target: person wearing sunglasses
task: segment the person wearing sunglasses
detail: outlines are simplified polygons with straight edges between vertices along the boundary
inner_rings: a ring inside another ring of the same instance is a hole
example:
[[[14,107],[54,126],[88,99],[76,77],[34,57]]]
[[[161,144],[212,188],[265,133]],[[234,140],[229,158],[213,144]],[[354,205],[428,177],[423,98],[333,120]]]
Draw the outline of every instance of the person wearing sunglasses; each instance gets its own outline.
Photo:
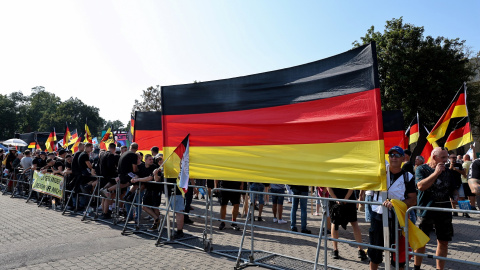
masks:
[[[405,157],[403,148],[395,146],[388,151],[389,159],[389,163],[387,166],[387,187],[386,198],[384,198],[380,192],[374,192],[373,201],[382,202],[384,206],[388,208],[389,213],[384,213],[382,207],[378,205],[372,205],[371,220],[371,225],[369,232],[370,244],[380,246],[384,246],[382,215],[388,214],[389,218],[389,233],[390,245],[395,241],[395,225],[396,219],[393,213],[393,206],[389,199],[397,199],[402,201],[409,207],[416,205],[417,201],[416,192],[415,180],[413,175],[401,167]],[[368,248],[368,256],[370,259],[370,269],[377,269],[383,258],[383,251],[378,249]],[[398,238],[401,251],[399,255],[399,265],[402,270],[405,263],[405,250],[404,246],[405,240],[400,233]],[[395,258],[391,252],[391,264],[395,265],[393,258]]]

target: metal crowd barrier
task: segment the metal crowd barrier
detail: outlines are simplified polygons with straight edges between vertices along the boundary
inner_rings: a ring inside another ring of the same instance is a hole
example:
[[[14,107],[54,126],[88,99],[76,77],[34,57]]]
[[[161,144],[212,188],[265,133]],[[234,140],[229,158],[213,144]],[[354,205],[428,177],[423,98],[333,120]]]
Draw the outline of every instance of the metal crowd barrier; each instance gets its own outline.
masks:
[[[175,214],[186,214],[182,211],[175,211],[175,197],[177,188],[174,187],[171,196],[165,196],[165,207],[156,207],[143,204],[143,200],[137,203],[136,199],[140,194],[143,182],[138,182],[139,186],[132,202],[125,201],[120,199],[120,186],[117,182],[116,198],[105,198],[100,195],[100,182],[101,176],[95,176],[98,182],[91,195],[66,189],[66,182],[64,178],[62,202],[63,214],[73,196],[77,196],[76,205],[74,209],[78,209],[79,196],[90,196],[89,202],[82,217],[82,221],[87,218],[87,211],[94,198],[98,198],[92,220],[104,222],[123,227],[122,234],[126,235],[128,230],[157,237],[156,244],[158,246],[171,243],[180,244],[236,259],[235,269],[240,269],[252,265],[256,265],[276,269],[272,266],[261,262],[267,257],[277,256],[312,264],[314,270],[321,266],[325,268],[339,269],[328,264],[328,241],[333,241],[376,249],[385,251],[385,269],[389,269],[390,265],[389,252],[395,252],[396,269],[399,269],[399,245],[395,245],[395,248],[378,246],[341,239],[335,239],[326,235],[328,229],[326,220],[329,216],[329,204],[326,202],[327,208],[323,215],[322,221],[318,235],[312,235],[269,227],[254,224],[254,205],[253,194],[277,196],[305,199],[321,200],[325,202],[334,201],[359,204],[383,205],[379,202],[372,202],[307,196],[253,191],[247,190],[238,190],[219,188],[212,189],[212,193],[206,196],[205,211],[204,215],[189,213],[187,215],[206,219],[202,237],[202,247],[186,243],[184,240],[195,238],[194,236],[183,239],[174,239],[171,234],[175,227]],[[314,262],[261,250],[255,250],[255,238],[254,233],[256,228],[309,237],[318,239]],[[243,193],[248,193],[250,197],[248,212],[244,222],[233,221],[214,217],[213,212],[213,191],[225,191]],[[213,251],[213,220],[243,225],[242,236],[238,250],[229,251],[225,250]],[[405,216],[405,226],[403,230],[405,234],[405,268],[409,270],[409,256],[413,255],[472,265],[480,267],[480,263],[414,252],[408,249],[408,237],[409,233],[408,222],[409,212],[415,210],[422,210],[476,214],[480,214],[480,211],[413,206],[408,209]],[[134,228],[128,227],[129,217],[134,208],[140,213],[143,206],[157,209],[165,213],[161,220],[157,233],[153,233],[139,230],[140,215],[137,216],[137,222]],[[101,199],[113,200],[115,204],[114,215],[112,216],[113,222],[98,218],[98,204]],[[30,187],[29,195],[26,202],[30,199],[32,191],[32,181],[31,176],[26,177],[23,173],[23,179],[6,178],[2,177],[2,181],[7,180],[4,191],[5,195],[9,180],[18,183],[28,183]],[[119,216],[118,212],[120,203],[132,205],[123,225],[119,224]],[[250,230],[250,250],[244,250],[243,246],[247,235],[247,226]],[[255,259],[255,252],[271,253],[266,257]],[[176,183],[159,182],[151,181],[147,183],[176,186]],[[384,242],[388,244],[388,227],[384,228]],[[323,264],[319,264],[320,251],[323,247]],[[242,259],[243,252],[250,252],[248,259]],[[207,188],[204,186],[189,185],[189,188]],[[399,224],[395,221],[395,231],[399,232]],[[398,243],[398,233],[395,233],[395,243]],[[232,252],[236,252],[237,256],[228,255]],[[41,205],[43,198],[36,203]],[[170,212],[173,216],[170,223]],[[66,198],[67,192],[71,195]],[[15,191],[12,190],[12,197]],[[386,207],[383,212],[386,213]]]
[[[384,214],[388,210],[383,206],[381,202],[372,202],[340,199],[286,194],[271,193],[267,192],[251,191],[216,188],[211,191],[225,191],[243,193],[250,193],[250,202],[247,217],[244,223],[230,221],[212,217],[209,221],[215,220],[240,224],[244,225],[241,242],[236,257],[230,256],[226,256],[236,259],[235,269],[241,269],[250,266],[258,266],[274,268],[270,265],[265,264],[260,261],[266,258],[255,259],[255,252],[269,253],[269,252],[261,250],[255,250],[254,245],[254,229],[257,228],[310,237],[318,239],[314,262],[270,252],[269,256],[279,256],[288,258],[313,264],[313,269],[318,269],[318,261],[323,239],[323,254],[324,260],[323,265],[324,269],[330,268],[333,269],[340,269],[328,264],[328,240],[333,241],[371,248],[385,250],[385,268],[389,269],[390,265],[389,256],[389,252],[395,252],[396,256],[396,268],[399,269],[399,245],[395,245],[395,248],[384,247],[340,239],[335,239],[326,235],[327,229],[327,224],[326,220],[329,216],[329,206],[327,202],[327,210],[323,213],[323,217],[318,236],[268,227],[254,224],[254,211],[252,210],[254,206],[253,194],[289,197],[303,199],[309,199],[322,200],[326,202],[335,201],[348,203],[378,205],[383,207]],[[242,258],[243,246],[247,227],[250,227],[250,236],[251,242],[249,259],[241,263]],[[384,228],[384,240],[386,246],[389,242],[388,228]],[[398,233],[395,233],[395,243],[398,243]],[[399,232],[398,222],[396,222],[395,231]],[[213,252],[225,256],[222,252],[217,252]],[[389,215],[382,215],[387,218]],[[384,217],[384,226],[386,221]],[[213,213],[213,209],[210,211]]]
[[[410,255],[423,257],[437,259],[459,263],[461,263],[476,266],[480,268],[480,263],[463,260],[445,257],[427,254],[421,253],[417,253],[408,249],[408,239],[409,235],[408,222],[409,213],[414,210],[424,210],[442,212],[462,213],[473,214],[480,214],[480,211],[476,210],[467,210],[447,208],[428,207],[414,206],[407,209],[405,217],[405,225],[404,229],[405,235],[405,257],[407,262]],[[405,268],[407,270],[409,269],[409,265],[410,264],[406,263]]]

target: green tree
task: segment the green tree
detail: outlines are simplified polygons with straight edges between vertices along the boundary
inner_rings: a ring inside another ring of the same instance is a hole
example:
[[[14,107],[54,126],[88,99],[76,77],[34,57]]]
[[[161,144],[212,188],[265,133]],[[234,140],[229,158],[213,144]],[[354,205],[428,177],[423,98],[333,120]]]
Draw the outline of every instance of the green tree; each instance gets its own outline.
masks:
[[[76,129],[79,134],[83,136],[85,131],[86,120],[90,131],[93,137],[102,135],[100,133],[105,124],[105,120],[99,115],[99,109],[93,106],[85,105],[80,99],[72,97],[58,105],[55,110],[42,118],[39,125],[40,130],[44,130],[48,131],[54,126],[59,133],[64,132],[64,126],[67,122],[71,131]]]
[[[108,128],[113,127],[113,130],[111,131],[126,131],[126,128],[123,123],[119,120],[112,121],[108,120],[105,125],[103,129],[104,130],[108,130]]]
[[[135,99],[135,103],[132,109],[132,113],[133,115],[135,111],[161,111],[161,93],[160,88],[158,85],[155,89],[152,85],[145,90],[143,90],[143,92],[141,96],[142,100],[140,101]]]
[[[361,38],[361,42],[355,41],[352,45],[357,46],[375,41],[376,43],[382,104],[384,110],[402,109],[407,126],[419,111],[423,123],[431,129],[452,100],[455,94],[465,81],[469,81],[475,73],[475,68],[470,62],[471,53],[465,45],[465,41],[458,38],[452,39],[441,37],[424,36],[424,28],[403,22],[403,18],[388,20],[383,33],[376,31],[373,25],[368,31],[365,36]],[[479,108],[473,99],[469,99],[469,108]],[[476,95],[480,89],[473,87],[468,92]],[[477,117],[477,109],[469,111],[472,117]]]
[[[38,86],[33,88],[32,89],[32,93],[28,99],[28,103],[26,113],[26,120],[22,132],[44,131],[49,132],[54,126],[50,119],[52,119],[51,114],[54,113],[57,107],[61,103],[61,99],[54,94],[46,91],[43,86]]]

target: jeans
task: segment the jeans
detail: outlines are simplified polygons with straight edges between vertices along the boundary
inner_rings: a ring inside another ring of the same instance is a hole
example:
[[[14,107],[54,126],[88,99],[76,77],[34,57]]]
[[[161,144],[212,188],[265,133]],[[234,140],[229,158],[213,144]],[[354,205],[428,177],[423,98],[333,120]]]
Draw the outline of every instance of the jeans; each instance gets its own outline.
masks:
[[[296,225],[296,214],[298,207],[298,206],[300,202],[301,218],[301,230],[306,230],[307,222],[307,199],[305,199],[293,198],[293,202],[292,207],[290,219],[291,219],[291,226],[292,230]],[[308,192],[300,192],[298,193],[294,192],[294,195],[297,195],[308,196]]]
[[[265,187],[263,184],[259,183],[252,183],[250,187],[250,190],[253,191],[264,192]],[[263,205],[264,203],[264,195],[262,194],[252,194],[253,196],[252,200],[254,203],[257,199],[259,203],[259,205]]]

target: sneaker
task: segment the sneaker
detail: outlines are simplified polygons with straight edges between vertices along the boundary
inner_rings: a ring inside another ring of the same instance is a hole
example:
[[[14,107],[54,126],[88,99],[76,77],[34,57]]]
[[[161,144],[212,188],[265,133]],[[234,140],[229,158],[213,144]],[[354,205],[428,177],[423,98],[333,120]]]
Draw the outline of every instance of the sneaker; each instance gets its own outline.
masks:
[[[263,218],[259,216],[257,219],[257,221],[260,221],[258,222],[264,221]]]
[[[293,227],[292,226],[291,231],[295,232],[299,232],[298,231],[297,227]]]
[[[320,216],[320,213],[318,212],[316,212],[312,215],[319,216]]]
[[[232,229],[236,230],[234,231],[239,231],[240,229],[240,227],[236,224],[231,224]]]
[[[278,224],[285,224],[288,222],[282,219],[279,219],[278,222]]]
[[[300,231],[303,233],[306,234],[311,234],[311,231],[307,229],[304,229]]]
[[[333,250],[332,253],[332,258],[335,259],[339,259],[340,258],[338,250]]]
[[[105,198],[108,198],[109,194],[110,194],[107,189],[103,188],[101,189],[100,189],[99,193],[101,194],[99,195]]]
[[[362,249],[360,250],[358,250],[358,259],[359,257],[361,261],[363,261],[367,259],[367,256],[364,250]]]
[[[220,222],[222,223],[219,225],[219,230],[223,230],[225,227],[226,226],[224,222]]]
[[[148,229],[147,230],[147,231],[152,232],[157,231],[160,224],[160,219],[156,219],[152,226]]]
[[[275,223],[279,220],[277,218],[273,218],[273,222]]]
[[[183,230],[178,230],[174,233],[174,237],[175,239],[182,238],[184,235]]]
[[[106,212],[108,213],[102,213],[100,217],[102,219],[111,219],[112,217],[110,212]]]

